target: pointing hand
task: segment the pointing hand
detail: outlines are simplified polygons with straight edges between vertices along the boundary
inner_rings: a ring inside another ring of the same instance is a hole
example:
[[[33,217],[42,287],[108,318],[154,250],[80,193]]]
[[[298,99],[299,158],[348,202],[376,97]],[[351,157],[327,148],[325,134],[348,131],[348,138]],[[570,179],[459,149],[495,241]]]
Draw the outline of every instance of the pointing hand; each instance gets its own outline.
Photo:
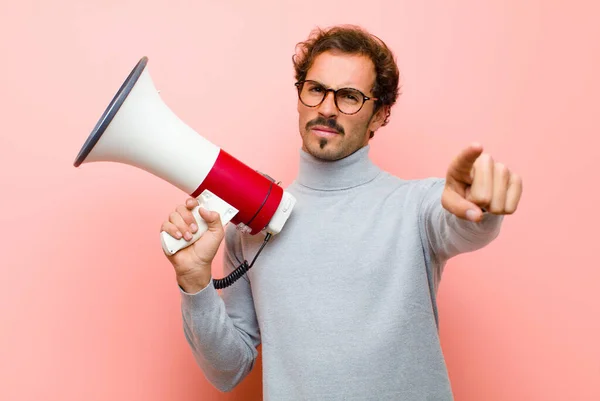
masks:
[[[490,155],[483,153],[483,147],[478,144],[472,144],[459,153],[451,163],[447,171],[445,187],[442,196],[442,204],[444,208],[453,214],[461,218],[477,222],[481,221],[484,211],[498,215],[512,214],[516,211],[522,192],[522,178],[509,170],[504,164],[494,161]]]

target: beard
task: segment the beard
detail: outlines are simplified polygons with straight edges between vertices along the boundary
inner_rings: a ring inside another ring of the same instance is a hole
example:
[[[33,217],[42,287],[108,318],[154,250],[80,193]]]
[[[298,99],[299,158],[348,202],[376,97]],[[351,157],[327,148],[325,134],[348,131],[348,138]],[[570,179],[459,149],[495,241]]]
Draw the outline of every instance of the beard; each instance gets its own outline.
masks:
[[[308,122],[305,126],[305,132],[308,133],[311,127],[320,125],[321,126],[325,126],[334,130],[340,135],[345,135],[345,131],[344,127],[339,124],[335,119],[327,119],[321,116],[320,116]],[[329,143],[330,142],[328,138],[319,138],[318,145],[321,150],[324,150]]]
[[[338,138],[313,138],[304,144],[304,149],[313,156],[321,160],[328,161],[334,161],[345,157],[348,152],[348,144],[341,142],[340,143]],[[311,135],[309,132],[307,135]]]
[[[300,124],[300,132],[304,142],[303,149],[316,158],[327,161],[336,161],[348,156],[363,147],[365,138],[364,135],[368,135],[367,131],[369,122],[364,127],[365,134],[361,135],[360,130],[349,132],[347,133],[343,126],[335,119],[327,119],[322,116],[318,116],[304,124]],[[316,137],[311,134],[311,128],[315,126],[324,126],[336,131],[337,135],[331,138],[321,137]]]

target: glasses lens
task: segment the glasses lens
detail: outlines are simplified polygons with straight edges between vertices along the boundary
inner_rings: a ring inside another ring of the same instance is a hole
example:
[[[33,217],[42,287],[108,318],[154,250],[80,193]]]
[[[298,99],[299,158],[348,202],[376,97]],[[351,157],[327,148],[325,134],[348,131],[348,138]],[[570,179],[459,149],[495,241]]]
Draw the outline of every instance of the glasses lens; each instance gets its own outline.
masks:
[[[363,101],[363,96],[361,92],[357,90],[353,89],[342,89],[337,92],[336,100],[339,108],[342,113],[352,114],[357,112],[362,107]]]
[[[302,84],[300,93],[300,97],[302,102],[306,105],[312,107],[317,106],[323,99],[326,92],[323,86],[315,82],[307,81]]]

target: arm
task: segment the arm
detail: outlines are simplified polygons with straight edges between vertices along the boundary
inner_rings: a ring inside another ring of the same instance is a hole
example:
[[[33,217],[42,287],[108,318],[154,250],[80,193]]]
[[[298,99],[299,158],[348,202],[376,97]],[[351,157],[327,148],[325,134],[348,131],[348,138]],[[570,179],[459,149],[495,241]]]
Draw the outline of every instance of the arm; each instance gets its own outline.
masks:
[[[483,247],[497,237],[504,215],[512,214],[516,211],[522,192],[522,181],[520,176],[510,171],[504,164],[497,162],[488,154],[483,154],[483,147],[478,144],[472,144],[459,153],[450,164],[445,180],[434,181],[425,193],[419,213],[428,243],[439,263],[460,253],[472,251]]]
[[[208,286],[196,293],[190,294],[181,289],[183,326],[185,335],[197,363],[203,371],[206,378],[217,388],[222,391],[230,391],[247,376],[253,367],[258,353],[256,348],[260,342],[260,335],[255,313],[250,284],[247,277],[242,277],[231,286],[222,290],[222,297],[220,297],[211,280]],[[224,256],[224,274],[227,275],[239,265],[234,254],[239,247],[235,228],[229,225],[226,230]],[[243,259],[240,254],[237,258]]]
[[[422,229],[428,242],[432,253],[437,260],[442,262],[461,253],[471,252],[481,248],[493,241],[499,234],[504,215],[495,215],[485,212],[480,222],[474,222],[460,218],[444,208],[441,201],[445,180],[439,179],[426,191],[422,201],[419,214]]]

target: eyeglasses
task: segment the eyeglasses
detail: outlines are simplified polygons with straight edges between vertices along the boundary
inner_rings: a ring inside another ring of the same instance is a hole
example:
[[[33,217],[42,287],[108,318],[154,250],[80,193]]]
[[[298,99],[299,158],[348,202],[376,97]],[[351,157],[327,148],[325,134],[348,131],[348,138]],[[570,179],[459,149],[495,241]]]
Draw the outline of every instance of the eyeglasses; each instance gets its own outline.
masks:
[[[301,102],[308,107],[317,107],[323,102],[329,92],[333,92],[334,96],[334,101],[339,111],[344,114],[350,115],[358,113],[361,109],[366,101],[371,100],[377,101],[378,98],[369,97],[364,95],[361,91],[353,88],[342,88],[335,90],[327,87],[316,81],[308,80],[304,80],[294,83],[298,90],[298,95]]]

